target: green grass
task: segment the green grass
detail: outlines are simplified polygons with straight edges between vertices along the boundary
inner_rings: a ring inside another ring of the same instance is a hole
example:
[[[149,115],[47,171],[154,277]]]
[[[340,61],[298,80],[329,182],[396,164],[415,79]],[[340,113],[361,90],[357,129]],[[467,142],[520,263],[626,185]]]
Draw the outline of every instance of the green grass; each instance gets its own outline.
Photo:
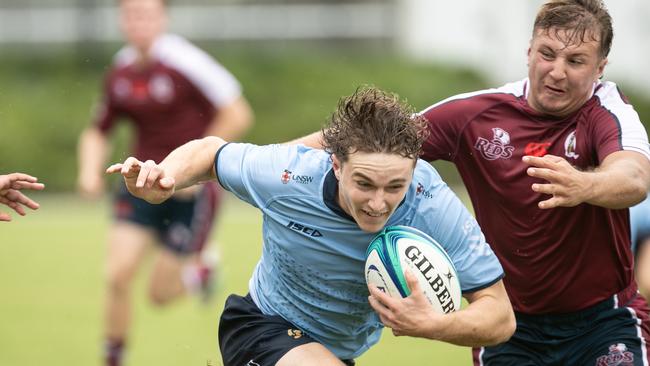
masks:
[[[106,232],[109,221],[107,202],[84,202],[72,195],[50,195],[37,196],[42,208],[24,217],[13,216],[14,222],[0,224],[0,288],[2,295],[0,302],[0,365],[33,365],[66,366],[75,365],[98,366],[102,339],[103,266]],[[212,238],[220,243],[223,260],[219,294],[208,307],[193,298],[186,298],[166,308],[155,308],[146,301],[146,266],[140,271],[133,294],[135,305],[134,319],[127,361],[129,365],[177,366],[182,365],[221,365],[217,342],[217,324],[225,296],[233,292],[242,294],[247,291],[248,279],[258,259],[261,248],[261,220],[257,210],[229,196]],[[424,340],[393,336],[386,330],[380,343],[357,360],[359,365],[471,365],[470,349]]]

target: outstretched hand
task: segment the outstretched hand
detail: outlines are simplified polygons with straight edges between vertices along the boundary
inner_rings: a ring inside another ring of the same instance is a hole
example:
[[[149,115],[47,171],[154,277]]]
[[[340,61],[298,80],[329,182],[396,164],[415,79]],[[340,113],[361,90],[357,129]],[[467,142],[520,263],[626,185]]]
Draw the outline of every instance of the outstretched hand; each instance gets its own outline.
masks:
[[[175,188],[175,182],[174,178],[165,176],[164,170],[152,160],[148,160],[144,163],[133,157],[129,157],[122,163],[112,164],[105,172],[110,174],[119,173],[123,176],[125,184],[129,192],[134,196],[145,200],[150,203],[157,204],[163,202],[174,194]]]
[[[391,297],[389,294],[383,292],[374,286],[369,286],[370,295],[368,299],[371,306],[377,313],[385,326],[391,328],[394,336],[409,336],[430,338],[435,337],[431,328],[437,324],[436,318],[444,316],[436,313],[426,297],[414,275],[407,270],[404,274],[411,293],[408,297],[399,299]]]
[[[26,215],[24,207],[27,207],[33,210],[39,209],[40,205],[19,191],[23,189],[42,190],[45,186],[41,183],[37,183],[38,178],[22,173],[12,173],[5,175],[0,175],[0,203],[1,203],[11,208],[17,213],[22,216]],[[11,216],[6,213],[0,212],[0,221],[11,221]]]
[[[548,209],[558,207],[573,207],[585,201],[585,192],[589,192],[589,180],[585,173],[578,170],[574,167],[564,158],[552,155],[546,155],[542,157],[526,156],[523,157],[523,162],[531,166],[526,170],[529,176],[545,180],[548,183],[536,183],[532,184],[531,189],[536,192],[551,195],[552,197],[538,203],[538,207],[542,209]]]

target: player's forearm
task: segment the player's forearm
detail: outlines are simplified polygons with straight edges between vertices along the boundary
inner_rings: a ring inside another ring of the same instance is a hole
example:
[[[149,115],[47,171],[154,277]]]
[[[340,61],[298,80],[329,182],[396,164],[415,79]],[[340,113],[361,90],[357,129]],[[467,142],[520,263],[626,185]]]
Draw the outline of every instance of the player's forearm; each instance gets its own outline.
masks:
[[[241,97],[229,105],[219,110],[213,121],[206,131],[206,136],[217,136],[227,141],[238,141],[249,131],[253,124],[253,112],[245,98]]]
[[[188,187],[200,182],[210,180],[215,178],[214,169],[214,157],[219,148],[227,142],[218,137],[210,136],[200,139],[191,141],[179,147],[170,153],[160,164],[166,176],[175,178],[176,190]]]
[[[618,209],[630,207],[642,201],[646,198],[647,193],[650,183],[650,163],[640,154],[627,152],[628,158],[619,158],[611,161],[592,172],[585,172],[585,176],[589,183],[588,187],[585,191],[586,197],[585,202],[595,205],[613,209]],[[635,158],[629,158],[631,154],[639,155]]]
[[[92,176],[101,177],[102,175],[109,151],[109,145],[105,136],[97,129],[93,127],[90,127],[83,131],[80,137],[78,145],[78,154],[79,174],[81,178]]]
[[[445,317],[445,324],[438,328],[432,330],[431,338],[462,346],[475,347],[499,344],[508,340],[514,332],[516,327],[515,317],[504,289],[502,296],[497,297],[492,294],[482,296],[472,302],[465,308],[457,312],[449,314]]]

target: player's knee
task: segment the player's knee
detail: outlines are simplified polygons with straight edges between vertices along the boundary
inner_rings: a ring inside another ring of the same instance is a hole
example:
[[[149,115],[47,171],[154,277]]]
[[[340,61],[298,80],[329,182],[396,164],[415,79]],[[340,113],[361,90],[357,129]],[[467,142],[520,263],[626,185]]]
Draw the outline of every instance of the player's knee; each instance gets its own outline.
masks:
[[[167,291],[165,291],[159,287],[155,286],[151,286],[149,290],[148,296],[150,301],[154,306],[161,307],[166,305],[170,303],[174,298],[174,297],[170,295]]]
[[[130,289],[132,280],[132,276],[129,271],[121,271],[117,270],[115,271],[109,271],[106,278],[108,289],[112,294],[117,295],[122,295],[127,294]]]

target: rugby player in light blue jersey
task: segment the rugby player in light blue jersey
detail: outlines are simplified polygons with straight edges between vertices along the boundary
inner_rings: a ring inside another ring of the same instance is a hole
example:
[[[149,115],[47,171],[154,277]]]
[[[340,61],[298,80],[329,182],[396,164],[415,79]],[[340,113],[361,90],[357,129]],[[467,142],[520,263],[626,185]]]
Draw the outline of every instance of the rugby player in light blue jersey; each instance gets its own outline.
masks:
[[[515,330],[514,316],[502,282],[503,271],[474,219],[431,166],[417,158],[427,133],[425,121],[394,95],[367,87],[342,100],[324,131],[325,151],[294,145],[257,146],[249,144],[228,144],[220,138],[209,137],[187,143],[174,151],[158,165],[151,161],[141,162],[132,157],[107,169],[109,173],[121,172],[131,194],[153,203],[165,201],[175,190],[215,178],[223,187],[263,212],[263,251],[249,284],[249,296],[229,296],[220,322],[219,337],[224,365],[347,365],[378,341],[383,325],[390,326],[395,334],[427,338],[468,346],[496,344],[507,340]],[[419,228],[442,244],[454,262],[464,296],[470,304],[462,310],[444,315],[434,312],[413,276],[406,276],[413,295],[403,299],[394,299],[376,289],[366,287],[364,275],[365,252],[373,236],[387,225],[405,225]]]
[[[648,198],[637,205],[630,208],[631,242],[632,248],[635,258],[635,276],[639,291],[643,295],[648,299],[650,295],[650,198]]]

